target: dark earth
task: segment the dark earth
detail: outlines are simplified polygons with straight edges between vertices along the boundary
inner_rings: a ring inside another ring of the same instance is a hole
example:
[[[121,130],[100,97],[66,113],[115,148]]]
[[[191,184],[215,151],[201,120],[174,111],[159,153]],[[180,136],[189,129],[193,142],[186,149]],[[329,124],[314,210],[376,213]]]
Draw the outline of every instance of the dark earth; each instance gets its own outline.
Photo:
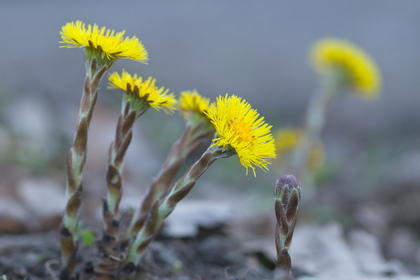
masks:
[[[198,236],[194,238],[159,238],[154,242],[142,261],[136,279],[161,280],[171,279],[176,280],[210,280],[214,279],[239,280],[256,280],[273,279],[272,270],[273,262],[265,258],[260,254],[244,254],[240,253],[234,241],[224,232],[223,228],[209,230],[201,229]],[[25,235],[18,235],[10,236],[0,239],[0,275],[6,275],[8,280],[37,279],[57,279],[59,254],[58,236],[55,231],[43,234]],[[79,263],[84,264],[83,269],[79,269],[80,279],[88,279],[92,274],[92,257],[96,250],[94,246],[90,248],[84,248],[79,251]]]

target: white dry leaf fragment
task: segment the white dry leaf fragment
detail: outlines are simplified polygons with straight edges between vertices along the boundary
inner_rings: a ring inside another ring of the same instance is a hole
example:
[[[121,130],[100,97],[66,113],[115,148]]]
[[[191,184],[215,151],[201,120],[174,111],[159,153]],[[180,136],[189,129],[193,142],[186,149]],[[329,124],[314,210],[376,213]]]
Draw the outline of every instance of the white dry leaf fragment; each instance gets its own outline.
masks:
[[[166,226],[164,232],[165,235],[173,237],[193,237],[197,235],[199,227],[210,228],[218,226],[225,223],[234,218],[234,209],[232,205],[227,202],[224,202],[212,200],[185,200],[180,203],[166,220]]]
[[[298,225],[295,230],[292,246],[290,252],[293,267],[304,273],[325,279],[332,278],[339,279],[343,274],[350,279],[358,279],[362,275],[354,258],[351,250],[344,237],[341,225],[334,223],[322,226],[304,225]]]

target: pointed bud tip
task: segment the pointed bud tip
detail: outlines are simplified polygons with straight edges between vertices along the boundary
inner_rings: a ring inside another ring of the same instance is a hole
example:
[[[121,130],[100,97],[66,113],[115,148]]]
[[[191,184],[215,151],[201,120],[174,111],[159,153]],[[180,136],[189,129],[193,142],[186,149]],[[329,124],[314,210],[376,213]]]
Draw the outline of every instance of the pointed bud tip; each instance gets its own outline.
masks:
[[[274,190],[274,196],[279,198],[284,194],[288,194],[294,189],[298,190],[299,196],[300,198],[300,189],[301,189],[299,180],[293,175],[287,175],[280,177],[276,182]]]
[[[300,187],[300,183],[294,175],[286,175],[279,178],[276,183],[276,187],[282,185],[289,185],[295,188]]]

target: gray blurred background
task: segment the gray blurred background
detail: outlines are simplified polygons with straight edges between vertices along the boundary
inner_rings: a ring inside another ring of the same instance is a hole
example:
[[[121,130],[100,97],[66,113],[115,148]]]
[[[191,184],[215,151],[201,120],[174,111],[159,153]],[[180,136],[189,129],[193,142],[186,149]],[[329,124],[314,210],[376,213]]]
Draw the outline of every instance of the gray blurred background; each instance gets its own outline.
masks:
[[[383,90],[379,99],[369,103],[351,94],[336,100],[331,106],[324,134],[331,153],[347,154],[388,144],[391,149],[419,149],[420,119],[419,101],[420,45],[420,4],[416,1],[260,1],[124,1],[117,4],[113,1],[11,1],[1,0],[0,5],[0,89],[4,124],[15,129],[49,129],[51,125],[56,126],[71,139],[73,133],[76,113],[84,77],[83,50],[59,48],[59,31],[65,23],[76,20],[107,27],[118,31],[125,29],[128,36],[137,35],[149,51],[150,60],[148,65],[120,59],[112,70],[126,69],[144,76],[157,77],[157,84],[169,88],[177,95],[181,90],[196,89],[202,94],[212,98],[225,93],[236,94],[245,98],[277,129],[285,125],[300,125],[310,96],[317,87],[317,77],[308,62],[308,50],[315,41],[326,36],[348,39],[366,50],[378,64],[383,76]],[[106,82],[104,78],[98,106],[112,107],[112,112],[119,113],[119,92],[105,90]],[[168,117],[158,114],[163,122],[171,121]],[[41,118],[49,118],[51,123],[45,124]]]
[[[332,110],[333,118],[327,123],[337,130],[357,129],[361,133],[373,135],[398,131],[413,133],[420,128],[411,124],[419,119],[418,98],[420,60],[418,27],[420,23],[420,4],[416,1],[199,1],[123,1],[118,4],[112,1],[11,1],[1,0],[0,5],[1,66],[0,79],[3,96],[18,98],[23,96],[37,100],[47,99],[54,104],[66,104],[71,114],[78,103],[80,90],[84,76],[81,50],[59,49],[59,31],[65,23],[78,19],[88,23],[95,23],[117,30],[127,30],[126,34],[139,36],[151,55],[149,65],[119,60],[114,69],[126,68],[145,76],[152,75],[162,84],[176,93],[182,90],[196,88],[204,95],[212,97],[225,93],[236,94],[245,98],[269,118],[270,123],[300,122],[309,96],[317,86],[316,77],[308,63],[307,52],[311,44],[322,37],[329,36],[348,39],[366,50],[377,63],[383,74],[384,85],[381,99],[371,103],[352,97],[337,102]],[[72,116],[61,112],[57,117],[72,120]]]
[[[84,78],[83,52],[79,49],[59,48],[59,31],[66,22],[78,20],[117,30],[127,30],[127,35],[139,37],[149,52],[150,60],[148,65],[120,59],[112,70],[122,69],[157,78],[157,85],[169,88],[176,94],[183,90],[196,89],[202,94],[212,98],[225,93],[236,94],[248,100],[273,126],[274,131],[284,126],[301,125],[309,97],[317,89],[317,77],[309,63],[308,50],[315,41],[326,36],[348,39],[366,50],[377,63],[382,72],[383,90],[378,100],[366,101],[354,95],[345,95],[334,101],[329,110],[323,135],[328,160],[341,166],[337,179],[350,196],[356,195],[353,186],[350,192],[348,185],[357,185],[362,192],[367,188],[375,189],[390,180],[380,176],[401,172],[399,161],[419,162],[420,144],[419,75],[420,71],[420,3],[416,1],[363,1],[191,1],[108,1],[11,1],[1,0],[0,5],[0,77],[2,134],[12,131],[16,141],[28,140],[20,160],[38,166],[61,168],[74,131],[76,113]],[[155,173],[167,150],[182,128],[182,121],[178,115],[168,116],[152,111],[139,126],[145,126],[138,140],[147,148],[133,146],[131,156],[136,159],[141,155],[144,163],[137,163],[137,172],[148,178]],[[119,107],[120,92],[106,90],[107,79],[103,79],[101,89],[91,137],[93,161],[97,160],[95,153],[104,154],[112,138]],[[251,184],[261,184],[265,177],[270,182],[279,176],[275,170],[256,179],[242,174],[228,177],[245,178]],[[419,166],[410,164],[409,176],[418,177]],[[220,164],[209,177],[225,170],[225,164]],[[16,161],[16,156],[2,157],[11,162]],[[51,160],[53,153],[63,156]],[[237,165],[236,159],[226,164]],[[33,150],[35,158],[29,159]]]

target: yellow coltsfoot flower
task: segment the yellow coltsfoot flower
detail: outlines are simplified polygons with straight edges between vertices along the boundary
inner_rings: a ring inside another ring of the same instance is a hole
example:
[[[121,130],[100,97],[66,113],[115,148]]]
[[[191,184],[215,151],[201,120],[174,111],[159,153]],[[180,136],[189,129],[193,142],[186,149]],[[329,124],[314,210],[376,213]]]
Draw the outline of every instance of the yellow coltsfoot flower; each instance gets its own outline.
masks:
[[[311,58],[314,68],[321,74],[335,69],[339,71],[343,71],[344,76],[344,85],[353,89],[361,96],[367,98],[373,98],[377,96],[380,90],[381,84],[381,75],[374,61],[360,48],[348,41],[330,38],[319,40],[312,48],[311,53]]]
[[[241,98],[234,95],[230,96],[227,94],[217,98],[215,103],[212,103],[206,114],[215,127],[216,133],[212,146],[218,146],[234,150],[238,156],[241,164],[245,167],[248,174],[248,168],[252,169],[255,177],[255,166],[266,169],[270,158],[276,158],[274,139],[271,133],[271,126],[267,124],[255,109],[252,109],[251,105]]]
[[[204,135],[204,138],[208,138],[207,136],[211,137],[214,133],[214,128],[206,114],[210,106],[210,99],[202,96],[195,90],[189,90],[187,91],[183,91],[181,92],[178,104],[178,109],[183,116],[186,122],[187,129],[191,130],[191,136],[198,137],[198,139],[202,139]]]
[[[210,105],[210,99],[202,96],[196,91],[198,90],[191,90],[189,91],[182,91],[179,100],[178,107],[179,109],[183,114],[186,120],[191,114],[191,113],[195,113],[203,115],[207,112]]]
[[[95,23],[93,26],[89,24],[86,29],[85,24],[81,21],[77,21],[68,23],[62,27],[60,34],[62,39],[59,43],[67,44],[60,47],[73,48],[83,47],[98,51],[102,57],[105,57],[109,60],[114,60],[119,58],[126,59],[130,59],[144,63],[147,63],[148,59],[148,55],[147,51],[137,37],[124,37],[125,31],[116,32],[105,27],[100,28]]]
[[[156,80],[150,77],[146,80],[144,80],[136,74],[132,75],[124,70],[123,69],[121,75],[117,72],[113,72],[109,77],[109,89],[116,88],[120,89],[132,96],[146,102],[148,105],[157,110],[161,108],[167,113],[171,113],[175,110],[177,102],[175,98],[173,92],[168,94],[169,90],[162,87],[158,88],[155,84]]]

